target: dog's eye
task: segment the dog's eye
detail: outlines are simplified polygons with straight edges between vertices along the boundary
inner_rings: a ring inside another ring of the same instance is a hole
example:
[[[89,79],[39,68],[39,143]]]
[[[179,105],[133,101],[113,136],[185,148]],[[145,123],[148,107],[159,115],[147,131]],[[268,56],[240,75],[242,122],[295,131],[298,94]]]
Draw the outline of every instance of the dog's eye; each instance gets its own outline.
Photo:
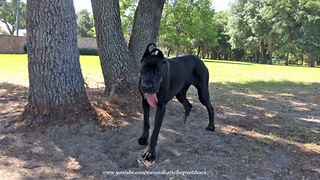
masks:
[[[160,69],[158,68],[154,70],[157,72],[160,72]]]

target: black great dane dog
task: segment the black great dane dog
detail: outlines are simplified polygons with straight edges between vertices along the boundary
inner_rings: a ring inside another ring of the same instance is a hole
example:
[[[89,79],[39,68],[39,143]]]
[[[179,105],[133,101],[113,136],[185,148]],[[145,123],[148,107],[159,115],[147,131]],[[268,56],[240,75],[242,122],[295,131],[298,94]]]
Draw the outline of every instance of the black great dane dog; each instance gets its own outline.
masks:
[[[150,161],[154,161],[156,157],[155,150],[160,129],[166,109],[166,105],[175,95],[180,103],[182,103],[185,109],[185,114],[183,119],[185,123],[192,107],[192,106],[186,97],[186,93],[191,84],[197,88],[200,102],[206,107],[209,115],[209,124],[206,129],[211,131],[215,131],[214,118],[214,109],[211,104],[208,87],[209,75],[208,70],[202,61],[198,57],[190,55],[171,59],[166,59],[161,51],[157,49],[155,44],[149,44],[146,49],[141,61],[138,86],[142,99],[143,114],[144,122],[143,133],[138,141],[140,145],[148,145],[149,133],[150,126],[149,119],[149,115],[150,107],[157,107],[155,118],[155,125],[150,140],[150,144],[142,155],[145,160]],[[155,46],[150,52],[149,48]]]

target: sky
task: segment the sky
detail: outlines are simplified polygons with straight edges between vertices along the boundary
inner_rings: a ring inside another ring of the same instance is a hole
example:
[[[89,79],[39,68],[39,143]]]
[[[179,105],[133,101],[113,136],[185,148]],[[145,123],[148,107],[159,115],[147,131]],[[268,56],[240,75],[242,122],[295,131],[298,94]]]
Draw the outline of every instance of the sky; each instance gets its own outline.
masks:
[[[74,4],[75,6],[76,12],[78,12],[83,9],[87,9],[90,12],[92,12],[91,4],[91,0],[74,0]],[[215,12],[220,12],[218,11],[229,9],[229,7],[228,5],[230,1],[234,1],[232,0],[213,0],[213,4],[215,8]]]

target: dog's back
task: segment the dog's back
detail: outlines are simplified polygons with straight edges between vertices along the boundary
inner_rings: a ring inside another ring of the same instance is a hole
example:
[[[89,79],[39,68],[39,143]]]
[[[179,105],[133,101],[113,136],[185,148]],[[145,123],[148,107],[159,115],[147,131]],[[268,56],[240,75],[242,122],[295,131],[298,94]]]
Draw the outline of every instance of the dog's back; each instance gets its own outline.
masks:
[[[205,77],[205,81],[207,81],[209,77],[209,73],[207,68],[203,62],[199,57],[192,55],[185,55],[187,56],[183,56],[171,59],[167,59],[170,65],[171,74],[171,78],[178,79],[183,79],[188,80],[188,82],[184,82],[185,85],[187,83],[194,84],[196,80],[195,78],[200,77],[198,76]]]

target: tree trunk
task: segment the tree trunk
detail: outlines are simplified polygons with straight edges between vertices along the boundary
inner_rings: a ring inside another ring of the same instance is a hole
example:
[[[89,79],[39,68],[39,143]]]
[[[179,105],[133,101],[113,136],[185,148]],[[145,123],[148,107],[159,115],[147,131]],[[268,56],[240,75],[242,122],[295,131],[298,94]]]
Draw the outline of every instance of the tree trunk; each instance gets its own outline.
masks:
[[[168,48],[167,57],[169,57],[171,52],[171,50],[172,49]]]
[[[213,59],[216,59],[216,53],[214,48],[211,48],[211,57],[209,58]]]
[[[201,51],[202,49],[201,53],[202,51],[202,59],[203,59],[207,58],[204,56],[206,56],[206,52],[204,47],[202,47]]]
[[[97,39],[97,43],[99,51],[100,61],[105,83],[105,94],[122,93],[126,93],[134,90],[132,89],[135,84],[136,74],[133,72],[137,72],[137,64],[132,60],[132,56],[126,44],[121,24],[119,2],[118,0],[92,0],[92,5],[96,31]]]
[[[311,59],[311,66],[309,67],[315,67],[315,59],[314,55]]]
[[[160,26],[160,22],[165,0],[140,0],[137,8],[135,14],[133,27],[132,34],[129,44],[129,49],[133,56],[133,58],[137,64],[140,64],[140,61],[145,51],[146,47],[150,42],[156,44],[159,30]]]
[[[285,66],[288,66],[289,62],[289,53],[291,52],[287,51],[287,54],[285,62]]]
[[[269,49],[270,57],[270,64],[272,65],[273,64],[272,59],[273,61],[273,51],[274,47],[273,49],[273,44],[272,42]]]
[[[97,38],[97,42],[100,54],[100,60],[106,86],[105,91],[107,94],[120,93],[137,92],[136,83],[137,85],[138,66],[148,43],[156,42],[160,25],[161,15],[164,3],[164,0],[141,0],[136,11],[135,16],[132,33],[128,47],[123,36],[123,31],[121,25],[119,2],[119,0],[91,0],[92,2],[93,12],[95,23]]]
[[[176,57],[179,57],[180,45],[177,45],[177,50]]]
[[[261,52],[261,59],[262,57],[261,62],[262,64],[266,64],[267,63],[266,58],[266,52],[265,45],[263,41],[262,40],[260,44]]]
[[[225,60],[228,60],[229,58],[229,54],[227,53],[225,53]]]
[[[31,123],[38,122],[37,120],[64,120],[71,121],[80,118],[95,118],[96,114],[94,109],[89,101],[85,91],[84,82],[80,66],[79,55],[77,44],[77,29],[75,12],[72,0],[33,0],[27,2],[27,24],[28,38],[27,42],[28,52],[29,89],[28,103],[22,115],[22,118],[29,119]]]
[[[199,56],[200,58],[201,46],[198,46],[197,54],[198,58]]]

